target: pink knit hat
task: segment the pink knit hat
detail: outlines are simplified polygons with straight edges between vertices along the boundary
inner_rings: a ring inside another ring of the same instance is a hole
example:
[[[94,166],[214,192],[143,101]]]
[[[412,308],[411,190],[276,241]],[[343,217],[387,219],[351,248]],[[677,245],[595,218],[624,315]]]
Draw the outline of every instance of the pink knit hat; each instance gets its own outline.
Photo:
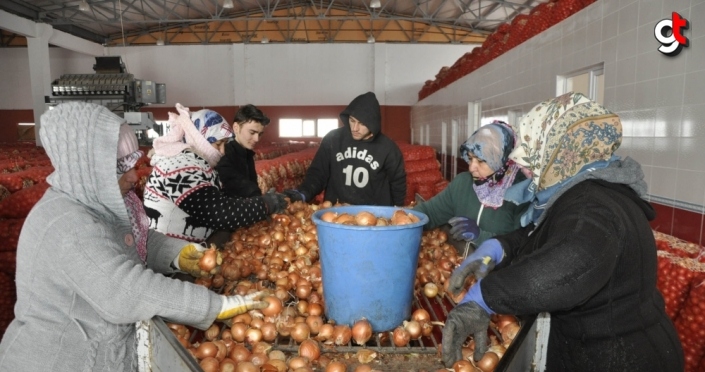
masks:
[[[139,148],[136,136],[129,124],[124,123],[120,126],[117,151],[117,174],[123,174],[133,168],[143,153]]]

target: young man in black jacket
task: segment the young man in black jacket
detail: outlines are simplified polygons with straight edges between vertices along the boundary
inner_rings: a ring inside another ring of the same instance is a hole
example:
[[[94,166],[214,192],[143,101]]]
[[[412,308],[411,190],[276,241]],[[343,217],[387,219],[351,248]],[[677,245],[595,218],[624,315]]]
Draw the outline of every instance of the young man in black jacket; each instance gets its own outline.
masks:
[[[231,197],[246,197],[261,196],[262,194],[257,182],[253,148],[260,139],[265,127],[269,124],[270,120],[263,112],[254,105],[248,104],[240,108],[236,114],[232,126],[235,138],[225,146],[225,153],[217,165],[216,170],[220,177],[225,194]]]
[[[325,201],[336,202],[360,205],[403,206],[406,195],[406,175],[401,151],[396,143],[381,133],[381,113],[379,103],[374,93],[368,92],[355,98],[339,116],[344,126],[328,133],[323,139],[302,183],[297,190],[285,190],[284,194],[288,196],[292,202],[302,200],[308,202],[325,189]]]

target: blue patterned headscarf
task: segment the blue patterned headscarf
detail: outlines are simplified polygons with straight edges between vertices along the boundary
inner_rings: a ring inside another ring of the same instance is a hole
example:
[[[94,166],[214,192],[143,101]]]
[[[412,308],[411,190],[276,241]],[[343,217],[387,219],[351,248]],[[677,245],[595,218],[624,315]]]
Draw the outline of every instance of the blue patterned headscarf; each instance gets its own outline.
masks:
[[[460,155],[466,162],[470,163],[469,153],[482,160],[495,172],[506,165],[509,155],[514,148],[515,142],[515,137],[514,132],[507,123],[500,121],[494,121],[491,123],[483,126],[472,134],[460,147]]]
[[[470,154],[486,162],[495,173],[486,178],[473,180],[473,188],[478,198],[482,204],[496,209],[503,205],[505,192],[513,183],[520,169],[513,161],[509,159],[509,154],[513,151],[516,140],[514,132],[507,123],[500,121],[495,121],[480,128],[460,146],[460,155],[466,162],[470,163]]]
[[[191,119],[195,126],[209,143],[214,143],[224,138],[231,138],[233,135],[231,128],[227,121],[218,113],[212,110],[204,109],[191,113]]]

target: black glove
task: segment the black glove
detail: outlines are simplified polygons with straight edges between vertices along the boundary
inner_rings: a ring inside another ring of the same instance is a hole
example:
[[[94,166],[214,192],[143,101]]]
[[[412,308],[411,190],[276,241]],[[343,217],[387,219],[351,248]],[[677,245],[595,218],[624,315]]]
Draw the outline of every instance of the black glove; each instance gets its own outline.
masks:
[[[292,203],[297,201],[301,201],[306,202],[305,197],[300,191],[293,189],[287,189],[283,191],[284,195],[289,198]]]
[[[442,332],[442,360],[446,367],[451,368],[456,361],[463,359],[462,354],[462,346],[471,333],[475,342],[475,348],[473,357],[475,361],[479,361],[488,350],[488,332],[490,321],[490,315],[475,302],[466,302],[454,308],[449,314]]]
[[[269,214],[281,213],[281,212],[285,211],[288,206],[286,199],[284,194],[273,192],[266,192],[262,197],[264,200],[267,207],[268,213]]]
[[[480,233],[480,229],[475,220],[470,218],[464,217],[452,217],[448,222],[452,227],[450,231],[451,234],[454,239],[459,240],[472,241],[478,238]]]

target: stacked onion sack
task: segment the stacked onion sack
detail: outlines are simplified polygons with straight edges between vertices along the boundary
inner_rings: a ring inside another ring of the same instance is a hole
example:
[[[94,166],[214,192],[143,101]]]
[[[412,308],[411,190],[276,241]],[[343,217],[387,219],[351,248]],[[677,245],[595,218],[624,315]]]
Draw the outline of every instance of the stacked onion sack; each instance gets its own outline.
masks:
[[[0,145],[0,338],[14,317],[13,308],[16,300],[15,275],[17,243],[23,223],[30,210],[43,195],[49,186],[44,179],[53,171],[50,161],[43,148],[38,147],[33,144],[8,144]]]
[[[180,343],[188,350],[206,372],[217,371],[344,371],[349,367],[355,371],[385,370],[381,355],[368,348],[376,345],[406,347],[420,338],[440,334],[443,319],[438,319],[434,312],[417,306],[408,320],[392,331],[374,334],[370,323],[365,319],[358,320],[352,326],[336,324],[325,318],[324,292],[316,228],[310,217],[318,209],[332,207],[330,203],[323,203],[319,206],[297,202],[291,204],[286,213],[273,215],[271,221],[263,221],[250,227],[237,230],[221,252],[222,263],[210,277],[196,279],[196,282],[222,294],[246,294],[262,290],[270,292],[265,299],[270,304],[266,309],[249,311],[223,323],[215,323],[205,332],[196,332],[180,324],[168,324]],[[418,297],[423,296],[433,299],[444,297],[446,281],[454,267],[462,260],[453,247],[446,243],[446,234],[435,230],[424,233],[415,286]],[[414,215],[399,210],[388,220],[377,217],[368,212],[361,212],[354,216],[332,213],[323,217],[337,223],[361,225],[399,225],[413,222]],[[491,360],[498,361],[505,348],[496,336],[492,335],[493,344]],[[492,325],[497,331],[508,319],[497,317]],[[354,354],[337,352],[335,348],[356,349]],[[438,368],[443,368],[438,355],[431,355]],[[472,340],[468,340],[467,351],[472,354]],[[502,337],[507,346],[512,337]],[[489,367],[477,371],[492,371]]]
[[[705,249],[699,245],[681,240],[669,235],[654,232],[658,250],[657,287],[663,295],[665,302],[666,312],[674,323],[684,351],[686,372],[705,371],[705,330],[703,326],[705,319]]]

